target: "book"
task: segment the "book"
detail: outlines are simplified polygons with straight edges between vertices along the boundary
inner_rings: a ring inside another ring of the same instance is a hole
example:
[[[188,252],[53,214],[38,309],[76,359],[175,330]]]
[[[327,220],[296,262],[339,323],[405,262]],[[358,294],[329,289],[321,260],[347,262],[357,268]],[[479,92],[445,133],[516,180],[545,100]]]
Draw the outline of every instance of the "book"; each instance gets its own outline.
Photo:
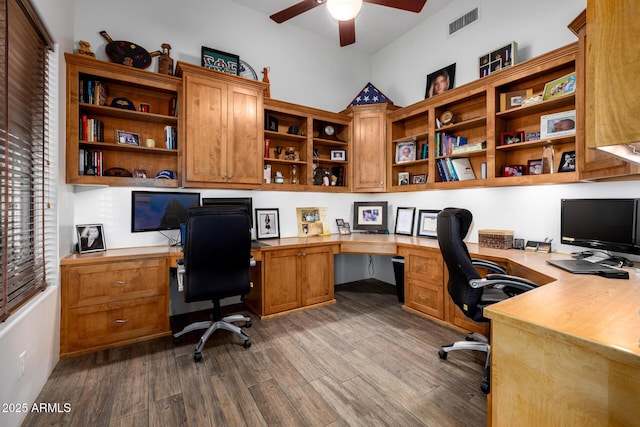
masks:
[[[456,170],[453,165],[452,159],[450,158],[446,158],[445,161],[450,173],[451,179],[453,181],[459,181],[459,178],[457,174]]]
[[[452,156],[454,154],[466,153],[486,149],[486,141],[482,141],[482,142],[467,144],[461,146],[453,147],[451,152]]]
[[[471,164],[468,158],[455,158],[451,159],[451,163],[454,170],[458,178],[458,180],[463,181],[468,180],[472,180],[476,179],[475,175],[472,168]]]

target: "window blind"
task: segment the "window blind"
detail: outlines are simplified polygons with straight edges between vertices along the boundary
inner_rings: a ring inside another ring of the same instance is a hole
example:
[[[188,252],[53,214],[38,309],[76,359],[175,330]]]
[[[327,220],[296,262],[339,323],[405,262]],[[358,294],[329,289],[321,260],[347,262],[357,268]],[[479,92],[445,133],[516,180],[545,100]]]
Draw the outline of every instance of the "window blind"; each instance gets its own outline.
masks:
[[[0,321],[4,319],[46,286],[45,257],[45,217],[49,202],[48,169],[49,156],[48,147],[48,80],[49,50],[52,45],[50,38],[29,2],[24,0],[2,0],[0,15],[0,78],[3,84],[0,93],[0,261],[2,268],[0,275]]]

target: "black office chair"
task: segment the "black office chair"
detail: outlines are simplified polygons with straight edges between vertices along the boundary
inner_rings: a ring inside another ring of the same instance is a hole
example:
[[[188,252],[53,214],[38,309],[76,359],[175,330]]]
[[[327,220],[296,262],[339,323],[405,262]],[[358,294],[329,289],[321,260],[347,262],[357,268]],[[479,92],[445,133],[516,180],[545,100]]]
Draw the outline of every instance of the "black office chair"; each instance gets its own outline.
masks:
[[[464,242],[472,221],[472,213],[466,209],[446,208],[439,213],[437,219],[437,236],[441,252],[449,273],[448,291],[453,301],[463,312],[470,319],[477,322],[490,322],[483,315],[483,309],[487,306],[535,288],[537,284],[523,278],[507,275],[505,269],[492,261],[472,259]],[[455,350],[475,350],[487,353],[484,378],[481,385],[482,392],[488,393],[490,389],[490,345],[487,337],[478,333],[470,333],[464,341],[443,345],[438,353],[441,359],[446,359],[449,352]],[[475,267],[486,269],[498,274],[487,274],[483,279]]]
[[[221,318],[220,299],[240,295],[243,301],[251,288],[250,268],[256,263],[251,256],[251,219],[245,208],[236,206],[216,206],[190,208],[186,228],[186,235],[184,247],[184,258],[178,261],[178,283],[180,290],[184,292],[185,302],[190,302],[212,300],[213,310],[210,321],[193,323],[173,335],[175,342],[184,334],[195,330],[206,329],[194,350],[194,359],[197,363],[202,360],[202,350],[209,336],[218,329],[223,329],[234,333],[243,339],[245,348],[251,347],[250,337],[239,327],[231,322],[244,321],[246,327],[251,327],[251,318],[241,315],[234,315]]]

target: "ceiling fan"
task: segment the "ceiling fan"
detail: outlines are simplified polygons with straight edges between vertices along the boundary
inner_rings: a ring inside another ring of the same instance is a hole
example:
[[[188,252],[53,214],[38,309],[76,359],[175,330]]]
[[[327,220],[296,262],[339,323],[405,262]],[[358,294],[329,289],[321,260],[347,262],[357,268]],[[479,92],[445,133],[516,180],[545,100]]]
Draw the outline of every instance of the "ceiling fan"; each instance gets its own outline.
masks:
[[[277,23],[282,23],[292,18],[326,3],[330,14],[338,21],[339,29],[340,43],[341,47],[355,43],[355,18],[359,12],[363,2],[380,5],[411,12],[418,13],[422,10],[427,0],[303,0],[270,16],[271,19]]]

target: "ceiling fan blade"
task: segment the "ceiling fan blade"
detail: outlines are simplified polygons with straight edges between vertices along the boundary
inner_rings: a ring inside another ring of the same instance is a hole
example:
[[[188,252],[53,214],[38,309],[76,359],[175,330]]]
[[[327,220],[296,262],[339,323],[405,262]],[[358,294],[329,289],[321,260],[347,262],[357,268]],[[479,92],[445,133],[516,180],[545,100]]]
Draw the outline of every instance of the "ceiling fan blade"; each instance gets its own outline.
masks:
[[[355,18],[347,21],[338,21],[339,27],[340,42],[340,46],[343,47],[355,43],[356,39],[355,34]]]
[[[316,0],[304,0],[300,2],[278,12],[270,16],[271,19],[277,23],[282,23],[303,13],[323,4],[325,2],[319,2]]]
[[[427,1],[428,0],[363,0],[364,2],[403,10],[418,13],[422,10]]]

